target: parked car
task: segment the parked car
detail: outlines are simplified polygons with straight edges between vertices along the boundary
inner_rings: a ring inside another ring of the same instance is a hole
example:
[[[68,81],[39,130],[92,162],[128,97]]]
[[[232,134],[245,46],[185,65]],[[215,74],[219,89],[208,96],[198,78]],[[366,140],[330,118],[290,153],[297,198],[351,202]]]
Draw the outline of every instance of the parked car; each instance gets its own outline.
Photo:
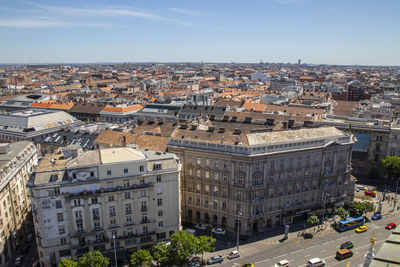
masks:
[[[217,263],[222,263],[223,261],[223,257],[220,255],[216,255],[218,256],[214,256],[210,258],[207,262],[208,265],[211,265]]]
[[[364,225],[357,227],[355,230],[356,233],[360,233],[364,232],[368,230],[368,227]]]
[[[395,229],[397,225],[395,225],[397,224],[392,222],[388,224],[387,224],[385,228],[390,230],[391,229]]]
[[[375,190],[371,190],[365,189],[364,192],[365,195],[369,195],[373,197],[376,197],[376,191]]]
[[[310,259],[307,263],[307,267],[318,267],[325,266],[326,262],[322,259],[318,258],[314,258]]]
[[[340,249],[350,249],[354,247],[354,244],[350,241],[348,241],[344,243],[340,246]]]
[[[252,263],[246,263],[239,266],[240,267],[254,267],[254,264]]]
[[[313,234],[309,233],[304,233],[303,236],[304,239],[312,239],[313,238]]]
[[[238,250],[233,250],[232,253],[231,251],[227,257],[229,259],[239,258],[240,256],[240,254]]]
[[[204,224],[197,224],[196,223],[195,228],[201,230],[206,230],[207,228],[208,227]]]
[[[195,235],[196,234],[196,230],[190,228],[188,228],[184,230],[186,231],[186,232],[190,234]]]
[[[289,261],[287,260],[283,260],[279,261],[276,265],[275,263],[274,267],[289,267]]]
[[[22,266],[23,258],[23,257],[24,256],[20,255],[15,259],[14,264],[14,266]]]
[[[371,218],[373,220],[377,220],[382,219],[382,217],[381,213],[377,212],[376,213],[375,212]]]
[[[206,265],[206,261],[201,258],[201,257],[196,256],[192,258],[191,261],[190,267],[197,267]]]
[[[212,231],[212,233],[221,235],[225,235],[226,233],[225,229],[219,228],[213,228]]]

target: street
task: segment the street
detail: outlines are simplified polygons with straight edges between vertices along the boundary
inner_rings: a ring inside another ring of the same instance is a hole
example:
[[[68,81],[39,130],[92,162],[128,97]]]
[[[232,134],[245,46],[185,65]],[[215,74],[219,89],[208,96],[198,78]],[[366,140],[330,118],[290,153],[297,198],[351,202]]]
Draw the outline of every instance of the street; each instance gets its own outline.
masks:
[[[357,234],[354,230],[341,233],[336,232],[333,228],[315,234],[313,239],[309,240],[304,240],[301,236],[293,240],[288,240],[280,244],[274,245],[262,245],[262,241],[252,244],[246,245],[252,247],[252,249],[239,250],[242,254],[241,258],[230,261],[226,258],[224,263],[218,266],[237,266],[244,263],[253,263],[257,266],[272,266],[280,260],[286,259],[290,262],[290,266],[305,266],[306,261],[312,258],[317,257],[324,259],[327,263],[326,266],[358,266],[364,261],[365,255],[368,251],[370,246],[370,239],[374,230],[376,240],[374,250],[377,251],[385,240],[388,238],[392,231],[385,229],[385,225],[390,222],[400,223],[399,216],[393,217],[389,215],[378,221],[372,221],[366,224],[369,228],[367,232]],[[351,258],[340,261],[335,260],[335,255],[340,245],[347,241],[351,241],[355,244],[352,250],[354,254]]]

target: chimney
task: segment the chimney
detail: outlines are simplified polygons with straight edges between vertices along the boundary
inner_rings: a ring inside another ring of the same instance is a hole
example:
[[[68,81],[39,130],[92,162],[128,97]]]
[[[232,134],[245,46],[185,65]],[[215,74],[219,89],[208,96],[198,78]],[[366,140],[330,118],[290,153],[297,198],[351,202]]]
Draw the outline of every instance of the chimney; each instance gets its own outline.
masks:
[[[67,147],[67,139],[66,135],[63,135],[63,146],[66,147]]]
[[[99,157],[99,161],[101,165],[102,164],[102,160],[101,155],[100,146],[98,142],[97,144],[97,149]]]
[[[122,147],[126,147],[126,136],[124,136],[126,135],[122,136]]]

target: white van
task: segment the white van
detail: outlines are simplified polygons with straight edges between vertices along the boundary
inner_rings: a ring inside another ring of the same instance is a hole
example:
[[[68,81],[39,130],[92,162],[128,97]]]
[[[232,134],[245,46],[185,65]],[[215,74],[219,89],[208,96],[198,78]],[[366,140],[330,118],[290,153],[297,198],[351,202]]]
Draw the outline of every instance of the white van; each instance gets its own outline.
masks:
[[[325,266],[325,261],[323,259],[317,258],[314,258],[310,259],[307,263],[307,267],[318,267]]]

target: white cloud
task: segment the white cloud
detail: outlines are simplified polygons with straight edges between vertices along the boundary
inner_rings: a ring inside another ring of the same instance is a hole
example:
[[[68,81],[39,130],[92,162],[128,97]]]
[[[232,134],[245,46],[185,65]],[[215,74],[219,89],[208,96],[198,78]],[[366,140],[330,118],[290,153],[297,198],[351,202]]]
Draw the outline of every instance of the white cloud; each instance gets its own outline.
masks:
[[[169,8],[168,10],[170,11],[179,13],[187,15],[191,15],[195,16],[204,15],[200,12],[195,10],[191,10],[178,8]]]
[[[7,19],[0,19],[0,27],[5,28],[5,27],[10,28],[49,28],[66,27],[70,26],[71,27],[107,27],[111,25],[107,24],[84,23],[73,23],[64,21],[48,19],[32,18],[22,18],[18,19],[12,18]]]

